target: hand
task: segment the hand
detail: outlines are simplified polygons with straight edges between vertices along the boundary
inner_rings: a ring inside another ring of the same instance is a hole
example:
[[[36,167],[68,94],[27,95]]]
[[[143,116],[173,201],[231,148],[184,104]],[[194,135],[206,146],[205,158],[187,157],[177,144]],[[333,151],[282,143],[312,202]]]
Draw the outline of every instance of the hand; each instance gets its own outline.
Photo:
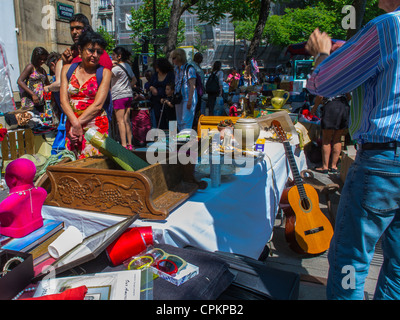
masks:
[[[70,139],[73,144],[77,144],[78,142],[82,142],[83,138],[83,134],[84,134],[82,126],[78,121],[75,125],[71,125],[70,132],[69,130],[69,135]]]
[[[35,94],[33,95],[32,96],[32,100],[34,104],[34,105],[38,105],[40,101],[38,96]]]
[[[44,90],[45,93],[49,93],[50,92],[49,87],[50,86],[46,86],[45,85]]]
[[[68,48],[63,52],[62,57],[62,58],[65,64],[70,64],[72,62],[73,58],[72,51],[71,52],[70,48]]]
[[[309,53],[309,54],[313,56],[317,56],[319,52],[320,53],[325,53],[330,54],[332,46],[331,38],[330,38],[328,34],[324,32],[320,32],[318,28],[314,30],[314,32],[310,35],[309,39],[306,44],[305,48]]]

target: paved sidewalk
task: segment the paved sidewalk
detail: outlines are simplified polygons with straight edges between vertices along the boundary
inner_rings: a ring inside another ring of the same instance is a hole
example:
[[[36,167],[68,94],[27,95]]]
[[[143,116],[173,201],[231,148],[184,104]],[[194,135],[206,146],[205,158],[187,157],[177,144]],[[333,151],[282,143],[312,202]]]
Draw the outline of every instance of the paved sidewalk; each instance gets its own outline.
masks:
[[[268,265],[284,270],[295,272],[299,274],[301,278],[299,300],[326,300],[326,282],[328,270],[327,252],[317,256],[302,255],[295,252],[290,249],[285,239],[285,226],[281,224],[282,220],[279,216],[275,223],[273,238],[270,242],[270,255],[267,260]],[[372,299],[380,269],[383,261],[382,253],[379,242],[372,262],[365,286],[365,299]],[[336,183],[340,185],[340,190],[331,196],[332,210],[336,215],[337,206],[340,198],[341,189],[343,185],[338,175],[330,175],[314,173],[314,177],[323,182],[328,183]],[[328,216],[328,210],[323,198],[320,198],[320,207],[322,212]]]

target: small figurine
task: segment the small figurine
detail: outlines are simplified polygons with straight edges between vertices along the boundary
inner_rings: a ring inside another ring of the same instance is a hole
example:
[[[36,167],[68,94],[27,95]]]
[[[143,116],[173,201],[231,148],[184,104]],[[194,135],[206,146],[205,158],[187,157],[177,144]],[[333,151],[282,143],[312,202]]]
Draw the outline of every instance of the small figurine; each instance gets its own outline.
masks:
[[[23,237],[38,229],[43,226],[43,220],[41,212],[44,202],[47,196],[46,190],[40,187],[35,187],[33,181],[36,171],[35,164],[30,160],[21,158],[13,161],[6,167],[5,174],[5,179],[6,183],[9,188],[9,194],[0,204],[0,234],[8,237],[19,238]]]

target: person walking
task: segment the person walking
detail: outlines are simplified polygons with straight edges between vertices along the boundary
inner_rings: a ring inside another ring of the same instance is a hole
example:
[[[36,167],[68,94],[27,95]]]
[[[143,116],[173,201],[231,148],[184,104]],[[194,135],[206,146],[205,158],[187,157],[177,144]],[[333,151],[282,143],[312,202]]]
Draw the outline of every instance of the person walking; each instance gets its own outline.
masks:
[[[129,60],[131,55],[124,47],[117,47],[113,49],[112,58],[113,63],[111,85],[111,93],[115,115],[119,132],[120,140],[122,146],[131,151],[133,150],[132,137],[132,127],[130,119],[130,110],[133,99],[133,94],[132,87],[138,82],[129,63]]]
[[[379,0],[379,7],[387,12],[369,22],[354,36],[331,55],[332,40],[327,34],[317,29],[312,33],[306,45],[307,51],[315,57],[315,69],[308,81],[307,88],[311,93],[326,97],[332,97],[352,91],[352,104],[350,110],[349,132],[353,140],[357,140],[358,146],[356,159],[349,169],[342,192],[337,212],[335,230],[328,253],[329,269],[327,285],[327,299],[364,299],[364,285],[377,242],[381,238],[384,259],[375,290],[374,299],[400,299],[400,88],[398,81],[400,74],[400,59],[398,53],[400,46],[400,36],[398,32],[400,16],[400,0]]]

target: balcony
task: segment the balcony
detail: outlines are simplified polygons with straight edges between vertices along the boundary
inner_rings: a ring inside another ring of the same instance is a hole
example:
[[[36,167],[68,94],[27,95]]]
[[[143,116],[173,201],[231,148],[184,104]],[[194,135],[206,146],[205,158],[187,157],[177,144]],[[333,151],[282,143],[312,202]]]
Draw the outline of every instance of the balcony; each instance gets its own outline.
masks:
[[[111,12],[113,11],[113,7],[111,3],[109,3],[105,5],[99,5],[98,8],[99,12]]]

